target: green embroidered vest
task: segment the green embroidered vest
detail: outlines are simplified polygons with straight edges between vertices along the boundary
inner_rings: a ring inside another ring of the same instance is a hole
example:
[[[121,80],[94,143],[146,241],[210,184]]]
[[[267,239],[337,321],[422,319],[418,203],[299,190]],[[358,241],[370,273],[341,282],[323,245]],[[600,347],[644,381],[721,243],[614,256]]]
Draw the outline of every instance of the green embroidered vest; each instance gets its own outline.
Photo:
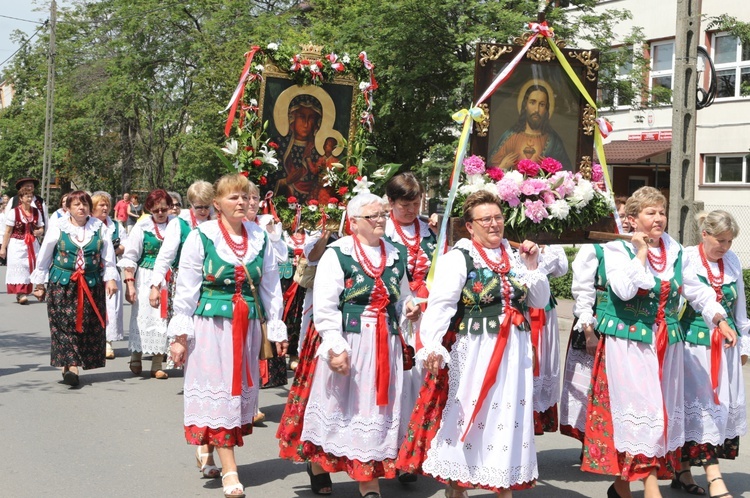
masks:
[[[63,286],[68,284],[72,275],[76,269],[76,260],[79,248],[73,241],[68,233],[61,231],[61,235],[54,250],[52,266],[50,270],[49,281]],[[101,229],[96,231],[89,242],[83,247],[84,271],[84,277],[89,287],[93,287],[102,280],[103,274],[101,264],[101,252],[103,241]]]
[[[627,301],[623,301],[610,289],[608,293],[609,302],[601,306],[601,314],[598,321],[597,330],[601,333],[638,342],[653,344],[653,327],[657,315],[662,281],[654,276],[655,284],[651,290],[640,289],[635,297]],[[680,296],[682,283],[682,249],[681,247],[673,268],[673,276],[670,280],[670,291],[665,306],[665,319],[669,344],[673,344],[684,340],[684,336],[678,320]],[[627,244],[623,243],[632,260],[636,256]]]
[[[113,242],[118,239],[120,238],[119,235],[119,223],[115,222],[113,222],[113,224],[114,230],[113,230],[111,239]]]
[[[232,298],[236,291],[235,264],[227,262],[217,253],[215,245],[199,230],[200,237],[204,247],[205,255],[203,266],[203,279],[200,298],[194,315],[210,317],[218,317],[233,318],[233,307]],[[264,232],[264,243],[262,248],[255,259],[245,264],[245,268],[252,278],[253,284],[258,292],[261,280],[264,256],[268,239]],[[258,311],[244,270],[241,271],[245,276],[241,289],[241,293],[249,308],[249,319],[259,319]],[[265,315],[262,304],[259,303],[261,311]]]
[[[192,229],[187,221],[179,217],[175,218],[178,219],[180,224],[180,242],[175,258],[172,263],[173,270],[178,268],[182,249],[185,242],[188,236]]]
[[[370,303],[370,297],[375,287],[375,280],[365,273],[360,264],[355,260],[353,256],[344,254],[338,246],[333,248],[344,274],[344,289],[339,298],[339,307],[342,313],[343,332],[360,333],[361,316]],[[399,252],[399,257],[392,266],[386,266],[381,277],[389,296],[389,303],[386,308],[387,312],[387,323],[391,334],[399,334],[398,321],[395,305],[400,298],[401,291],[400,286],[401,279],[405,272],[405,261]]]
[[[421,238],[420,247],[429,261],[431,262],[437,245],[437,237],[430,229],[429,236]],[[402,241],[396,241],[392,238],[386,235],[385,239],[393,245],[399,250],[400,256],[404,261],[408,261],[408,251]],[[410,282],[414,280],[411,270],[408,267],[408,262],[407,264],[406,268],[407,270],[407,275]]]
[[[295,269],[293,264],[294,258],[294,251],[292,248],[288,248],[287,260],[285,262],[278,264],[280,279],[284,280],[284,279],[288,280],[292,278],[294,274]]]
[[[143,248],[141,256],[138,262],[138,266],[147,269],[153,269],[156,258],[161,247],[162,241],[158,239],[154,233],[144,230],[143,233]]]
[[[475,334],[482,334],[484,329],[489,333],[495,334],[499,332],[501,323],[499,318],[503,313],[504,305],[502,295],[502,281],[500,276],[488,268],[476,267],[468,250],[457,248],[464,257],[467,271],[467,279],[462,290],[456,313],[452,319],[450,328],[460,334],[470,333]],[[520,311],[525,309],[522,303],[525,299],[528,290],[526,286],[520,283],[512,269],[507,275],[512,291],[511,306]],[[525,320],[519,328],[523,330],[530,330]],[[485,322],[484,327],[481,322]]]
[[[706,346],[710,346],[712,328],[708,328],[701,314],[697,312],[687,303],[684,312],[680,320],[680,324],[685,333],[685,341],[694,344]],[[721,304],[726,313],[728,325],[740,335],[740,331],[736,326],[733,311],[737,298],[737,285],[735,281],[730,283],[722,285],[723,298]],[[707,280],[704,276],[698,275],[699,280],[704,284],[709,285]]]

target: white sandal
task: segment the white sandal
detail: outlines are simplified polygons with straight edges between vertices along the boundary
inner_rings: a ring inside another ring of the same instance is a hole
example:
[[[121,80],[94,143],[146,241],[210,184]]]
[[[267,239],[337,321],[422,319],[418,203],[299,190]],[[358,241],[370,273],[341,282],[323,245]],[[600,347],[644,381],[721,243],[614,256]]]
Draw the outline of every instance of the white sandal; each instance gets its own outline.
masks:
[[[223,491],[225,498],[245,498],[244,487],[241,483],[237,482],[239,483],[223,486]],[[236,475],[239,479],[238,473],[235,471],[231,471],[222,475],[222,485],[224,478],[232,475]],[[241,494],[234,494],[233,491],[241,491]]]
[[[203,463],[205,457],[206,461],[208,461],[208,457],[212,455],[212,453],[201,453],[200,451],[201,447],[199,446],[196,451],[196,457],[197,465],[204,478],[214,479],[220,477],[221,475],[220,469],[217,466],[206,463]]]

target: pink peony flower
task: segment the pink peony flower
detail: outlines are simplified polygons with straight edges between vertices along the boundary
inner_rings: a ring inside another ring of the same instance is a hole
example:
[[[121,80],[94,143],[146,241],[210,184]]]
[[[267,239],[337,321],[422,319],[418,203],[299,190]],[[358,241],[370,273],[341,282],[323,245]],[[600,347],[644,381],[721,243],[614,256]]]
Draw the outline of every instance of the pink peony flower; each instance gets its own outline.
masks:
[[[505,177],[498,182],[497,185],[498,196],[511,207],[517,207],[520,203],[520,188],[516,182],[508,177]]]
[[[595,163],[592,168],[591,176],[591,180],[594,182],[600,182],[603,180],[604,176],[601,164]]]
[[[481,174],[485,172],[485,161],[480,157],[476,155],[472,155],[464,159],[463,162],[464,170],[467,175],[477,174]]]
[[[554,203],[557,199],[555,195],[551,192],[550,191],[546,191],[542,193],[542,198],[544,201],[545,205],[549,206],[550,205]]]
[[[499,181],[504,177],[504,173],[502,169],[497,167],[490,167],[492,168],[487,168],[485,172],[493,181]]]
[[[550,157],[547,157],[542,160],[541,165],[541,169],[545,171],[549,174],[553,174],[564,169],[561,163],[555,159]]]
[[[542,200],[533,201],[529,200],[524,201],[525,211],[525,216],[533,222],[538,223],[543,219],[548,218],[549,214],[546,209]]]
[[[572,193],[575,187],[575,182],[571,173],[567,171],[561,171],[555,174],[549,179],[550,185],[557,185],[555,188],[556,192],[562,197],[566,197]]]
[[[524,181],[520,189],[522,194],[529,196],[537,195],[544,190],[549,188],[549,184],[545,180],[536,178],[530,178]]]
[[[528,159],[524,159],[519,161],[517,165],[517,170],[528,177],[534,177],[538,175],[540,168],[538,164]]]

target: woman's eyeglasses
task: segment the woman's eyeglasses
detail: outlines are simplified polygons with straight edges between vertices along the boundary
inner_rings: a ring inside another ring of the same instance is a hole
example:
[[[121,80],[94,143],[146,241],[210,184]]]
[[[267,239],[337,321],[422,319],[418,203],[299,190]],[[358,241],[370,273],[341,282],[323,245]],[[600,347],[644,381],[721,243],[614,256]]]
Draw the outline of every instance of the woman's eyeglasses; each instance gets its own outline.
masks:
[[[493,221],[498,225],[503,224],[504,218],[501,214],[493,217],[486,217],[474,219],[471,221],[479,223],[482,227],[486,228],[490,227]]]
[[[389,213],[386,213],[382,212],[380,213],[375,214],[371,215],[357,216],[354,217],[357,218],[364,219],[370,222],[381,220],[387,220],[389,217]]]
[[[172,208],[157,208],[159,209],[154,209],[150,211],[153,214],[161,214],[170,212]]]
[[[198,210],[207,210],[211,207],[207,205],[192,205],[193,209]]]

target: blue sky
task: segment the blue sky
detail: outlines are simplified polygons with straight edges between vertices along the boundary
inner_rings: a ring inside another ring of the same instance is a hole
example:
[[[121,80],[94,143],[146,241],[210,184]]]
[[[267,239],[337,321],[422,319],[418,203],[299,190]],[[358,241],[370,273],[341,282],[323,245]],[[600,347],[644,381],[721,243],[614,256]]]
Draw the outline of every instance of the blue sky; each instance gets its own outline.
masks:
[[[35,21],[44,22],[49,16],[49,0],[0,0],[0,15]],[[18,49],[18,44],[10,40],[10,35],[14,30],[19,29],[25,32],[27,36],[31,36],[39,26],[39,24],[0,17],[0,62],[5,60]],[[63,5],[70,5],[72,0],[57,0],[58,9]]]

